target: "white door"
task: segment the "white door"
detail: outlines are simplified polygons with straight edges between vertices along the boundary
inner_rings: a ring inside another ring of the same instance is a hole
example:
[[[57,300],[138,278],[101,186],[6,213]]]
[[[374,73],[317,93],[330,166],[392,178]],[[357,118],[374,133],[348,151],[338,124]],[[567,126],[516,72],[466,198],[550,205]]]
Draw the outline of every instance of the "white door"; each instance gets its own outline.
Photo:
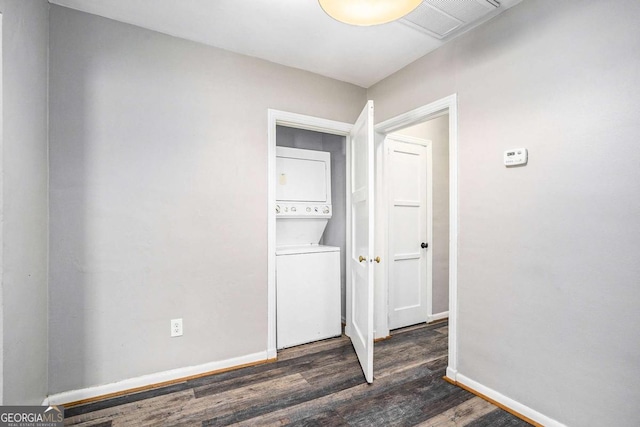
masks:
[[[422,140],[411,143],[388,139],[389,155],[389,252],[390,256],[389,271],[389,328],[395,329],[428,321],[428,312],[427,307],[430,276],[428,263],[431,254],[429,246],[430,214],[427,206],[430,181],[428,177],[428,141]]]
[[[374,281],[373,272],[374,262],[373,258],[374,240],[374,160],[373,101],[369,101],[356,122],[350,135],[351,147],[350,158],[351,186],[350,190],[351,202],[351,244],[350,263],[351,286],[350,299],[347,309],[347,329],[361,365],[367,382],[373,382],[373,313]]]

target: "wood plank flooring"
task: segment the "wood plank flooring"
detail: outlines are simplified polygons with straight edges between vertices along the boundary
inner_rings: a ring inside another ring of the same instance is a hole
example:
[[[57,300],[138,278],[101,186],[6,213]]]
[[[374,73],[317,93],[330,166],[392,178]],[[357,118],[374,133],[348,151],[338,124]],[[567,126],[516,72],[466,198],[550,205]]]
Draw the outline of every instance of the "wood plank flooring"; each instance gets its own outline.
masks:
[[[464,390],[443,380],[447,362],[447,322],[395,330],[392,338],[374,344],[374,384],[366,383],[349,339],[344,337],[322,341],[281,351],[277,361],[191,380],[165,387],[69,408],[65,411],[65,425],[101,427],[132,426],[424,426],[436,427],[455,426],[489,427],[498,426],[529,426],[525,422]]]

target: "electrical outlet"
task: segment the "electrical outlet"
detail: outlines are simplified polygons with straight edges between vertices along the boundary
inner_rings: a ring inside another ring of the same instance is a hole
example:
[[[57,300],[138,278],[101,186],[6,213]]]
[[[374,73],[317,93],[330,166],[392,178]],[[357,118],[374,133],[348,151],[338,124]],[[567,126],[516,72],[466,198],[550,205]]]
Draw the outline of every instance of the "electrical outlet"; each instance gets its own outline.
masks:
[[[183,320],[184,319],[181,318],[177,319],[172,319],[171,322],[171,337],[175,337],[182,336],[183,334]]]

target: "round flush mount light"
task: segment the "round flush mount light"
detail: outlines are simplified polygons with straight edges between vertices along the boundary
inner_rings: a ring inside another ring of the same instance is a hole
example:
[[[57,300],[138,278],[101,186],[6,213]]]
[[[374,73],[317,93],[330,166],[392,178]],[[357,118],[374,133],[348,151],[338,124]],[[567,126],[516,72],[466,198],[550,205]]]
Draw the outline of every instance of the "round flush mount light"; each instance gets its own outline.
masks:
[[[369,26],[387,23],[401,18],[415,9],[423,0],[318,0],[321,7],[331,17],[341,22],[353,25],[362,26]]]

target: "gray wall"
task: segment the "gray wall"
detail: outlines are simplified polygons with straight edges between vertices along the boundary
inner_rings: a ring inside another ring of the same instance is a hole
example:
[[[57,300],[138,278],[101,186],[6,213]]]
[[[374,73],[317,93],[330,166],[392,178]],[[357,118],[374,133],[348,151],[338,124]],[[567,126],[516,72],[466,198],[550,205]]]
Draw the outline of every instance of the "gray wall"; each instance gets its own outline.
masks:
[[[640,334],[640,244],[640,127],[638,120],[640,113],[640,1],[628,0],[612,2],[527,0],[491,21],[421,59],[369,89],[368,96],[376,101],[377,122],[454,93],[458,93],[459,129],[459,372],[562,423],[573,426],[636,425],[640,422],[640,406],[629,403],[640,401]],[[526,167],[507,168],[501,163],[504,149],[527,146],[530,160]]]
[[[45,0],[7,0],[0,3],[3,20],[2,49],[3,62],[2,81],[3,90],[2,199],[2,321],[3,325],[2,354],[2,403],[6,405],[17,404],[40,404],[47,393],[47,281],[48,211],[47,120],[48,4]]]
[[[300,129],[291,128],[277,125],[276,144],[280,146],[330,152],[331,156],[332,194],[332,217],[328,223],[322,238],[322,245],[341,247],[341,312],[342,320],[346,319],[346,219],[346,144],[345,137]]]
[[[59,7],[51,6],[50,249],[50,392],[55,393],[167,370],[267,351],[267,108],[273,108],[353,123],[366,99],[365,89],[304,72]],[[184,337],[169,338],[169,319],[184,318]]]
[[[433,213],[432,211],[433,233],[429,241],[429,248],[432,252],[432,314],[438,314],[449,310],[449,301],[448,297],[449,289],[449,115],[444,115],[428,121],[397,131],[397,134],[416,137],[432,141],[432,177],[433,181],[432,188]]]

